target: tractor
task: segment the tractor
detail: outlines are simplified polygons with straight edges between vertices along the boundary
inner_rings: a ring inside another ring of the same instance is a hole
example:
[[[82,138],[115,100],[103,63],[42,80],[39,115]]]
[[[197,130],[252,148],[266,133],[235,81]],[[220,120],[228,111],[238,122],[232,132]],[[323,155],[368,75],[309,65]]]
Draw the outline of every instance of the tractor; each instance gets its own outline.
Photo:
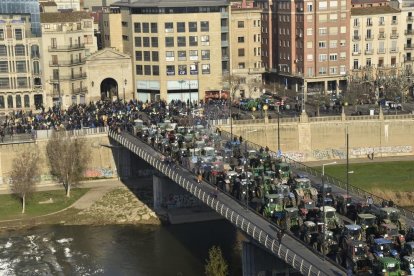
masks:
[[[313,220],[316,218],[318,210],[319,210],[315,203],[316,202],[311,199],[302,199],[298,207],[300,211],[300,213],[302,217],[307,219],[308,220]]]
[[[282,182],[284,184],[288,182],[291,176],[292,172],[289,164],[284,162],[280,162],[275,164],[275,170],[278,177]]]
[[[350,240],[361,241],[365,240],[361,226],[355,224],[351,224],[349,225],[345,225],[343,229],[339,239],[341,246],[342,249],[346,249]]]
[[[294,207],[296,206],[296,201],[294,193],[291,192],[289,186],[287,185],[279,185],[277,186],[276,187],[277,193],[283,195],[285,204],[285,206]]]
[[[303,222],[302,218],[299,215],[299,211],[297,207],[289,207],[284,209],[284,215],[285,229],[295,232],[299,230]]]
[[[371,214],[358,214],[356,219],[356,223],[361,226],[365,234],[366,239],[371,236],[376,236],[378,231],[377,223],[377,219],[375,215]]]
[[[296,178],[294,181],[293,186],[294,192],[298,206],[300,202],[300,201],[307,198],[310,199],[317,200],[317,197],[318,193],[316,189],[311,186],[311,182],[309,178]]]
[[[399,276],[404,275],[400,267],[400,261],[396,259],[389,257],[382,257],[380,258],[379,258],[373,262],[373,273],[374,275]]]
[[[265,204],[262,212],[265,217],[270,218],[275,220],[279,223],[284,217],[283,206],[283,196],[278,194],[267,194],[269,195],[265,195],[264,200],[265,198]]]
[[[376,259],[383,257],[398,257],[399,255],[398,251],[395,248],[393,242],[387,239],[381,238],[376,238],[378,239],[374,239],[371,247],[371,251]]]
[[[372,254],[368,251],[368,247],[366,243],[362,241],[354,240],[347,240],[345,246],[336,255],[336,262],[341,265],[345,265],[349,270],[352,270],[353,275],[371,275],[370,271],[372,267]]]
[[[324,207],[320,207],[320,211],[318,215],[318,221],[321,222],[325,221],[327,229],[335,231],[340,229],[343,225],[343,224],[342,220],[338,217],[336,213],[336,209],[330,206],[322,206]]]
[[[320,252],[325,255],[330,255],[336,253],[338,250],[338,244],[332,231],[326,230],[325,233],[321,233],[321,234],[317,236],[316,242],[313,245],[314,248]]]
[[[401,233],[405,234],[407,230],[407,227],[405,219],[401,218],[399,210],[395,208],[391,207],[384,207],[379,210],[378,216],[380,220],[380,223],[384,223],[388,224],[392,222],[393,223],[397,225],[398,229]]]

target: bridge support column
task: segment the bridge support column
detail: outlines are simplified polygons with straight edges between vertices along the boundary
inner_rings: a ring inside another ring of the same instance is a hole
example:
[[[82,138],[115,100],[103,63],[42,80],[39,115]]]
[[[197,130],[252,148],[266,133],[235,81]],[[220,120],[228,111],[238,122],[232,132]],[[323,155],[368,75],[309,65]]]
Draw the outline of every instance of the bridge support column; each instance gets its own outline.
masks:
[[[243,276],[254,276],[261,275],[259,276],[276,275],[300,275],[300,274],[281,260],[276,257],[252,242],[243,242],[242,247],[242,264]]]

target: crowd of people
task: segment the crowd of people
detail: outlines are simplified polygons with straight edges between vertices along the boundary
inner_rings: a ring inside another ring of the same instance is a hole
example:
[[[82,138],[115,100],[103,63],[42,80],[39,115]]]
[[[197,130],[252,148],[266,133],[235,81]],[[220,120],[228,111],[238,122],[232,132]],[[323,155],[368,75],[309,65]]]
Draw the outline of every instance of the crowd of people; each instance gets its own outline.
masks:
[[[131,126],[136,119],[141,119],[153,124],[163,121],[166,116],[177,116],[185,114],[191,114],[192,110],[199,108],[206,108],[203,115],[198,113],[191,116],[193,124],[207,124],[206,119],[222,118],[226,112],[223,112],[223,108],[219,108],[217,103],[204,104],[203,101],[190,103],[189,101],[174,100],[167,104],[165,101],[144,102],[136,100],[132,100],[125,102],[121,100],[116,101],[103,101],[91,102],[88,104],[81,104],[73,105],[66,109],[62,109],[56,106],[47,109],[43,108],[36,111],[27,111],[21,110],[10,113],[0,118],[0,136],[20,134],[23,133],[32,133],[37,130],[73,130],[87,128],[108,127],[114,130],[121,130]],[[225,106],[225,102],[220,104]]]

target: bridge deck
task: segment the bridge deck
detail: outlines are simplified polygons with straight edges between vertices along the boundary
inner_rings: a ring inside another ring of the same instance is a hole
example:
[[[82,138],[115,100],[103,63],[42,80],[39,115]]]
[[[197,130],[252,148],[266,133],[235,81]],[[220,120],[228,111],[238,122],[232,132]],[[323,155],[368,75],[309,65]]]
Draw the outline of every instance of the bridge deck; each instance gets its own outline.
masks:
[[[137,138],[127,133],[117,134],[110,131],[109,136],[120,143],[146,161],[168,177],[197,197],[212,208],[245,232],[275,255],[305,275],[346,275],[344,269],[327,260],[323,260],[320,255],[312,251],[293,236],[285,235],[280,246],[278,242],[277,235],[279,228],[258,214],[245,208],[242,204],[226,194],[220,192],[217,199],[210,196],[214,191],[214,187],[207,182],[197,183],[193,175],[184,168],[176,166],[172,167],[165,164],[157,157],[161,155],[157,151]]]

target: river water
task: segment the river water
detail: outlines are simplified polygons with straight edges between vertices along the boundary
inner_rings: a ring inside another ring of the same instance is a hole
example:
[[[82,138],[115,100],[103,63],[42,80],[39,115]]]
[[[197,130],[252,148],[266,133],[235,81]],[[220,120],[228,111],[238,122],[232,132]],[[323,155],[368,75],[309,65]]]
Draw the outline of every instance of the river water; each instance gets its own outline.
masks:
[[[219,245],[230,268],[231,275],[241,275],[241,242],[245,237],[228,222],[221,220],[208,222],[177,225],[155,226],[147,226],[143,225],[135,226],[45,226],[24,230],[0,233],[0,275],[158,275],[203,275],[209,248],[214,245]]]

